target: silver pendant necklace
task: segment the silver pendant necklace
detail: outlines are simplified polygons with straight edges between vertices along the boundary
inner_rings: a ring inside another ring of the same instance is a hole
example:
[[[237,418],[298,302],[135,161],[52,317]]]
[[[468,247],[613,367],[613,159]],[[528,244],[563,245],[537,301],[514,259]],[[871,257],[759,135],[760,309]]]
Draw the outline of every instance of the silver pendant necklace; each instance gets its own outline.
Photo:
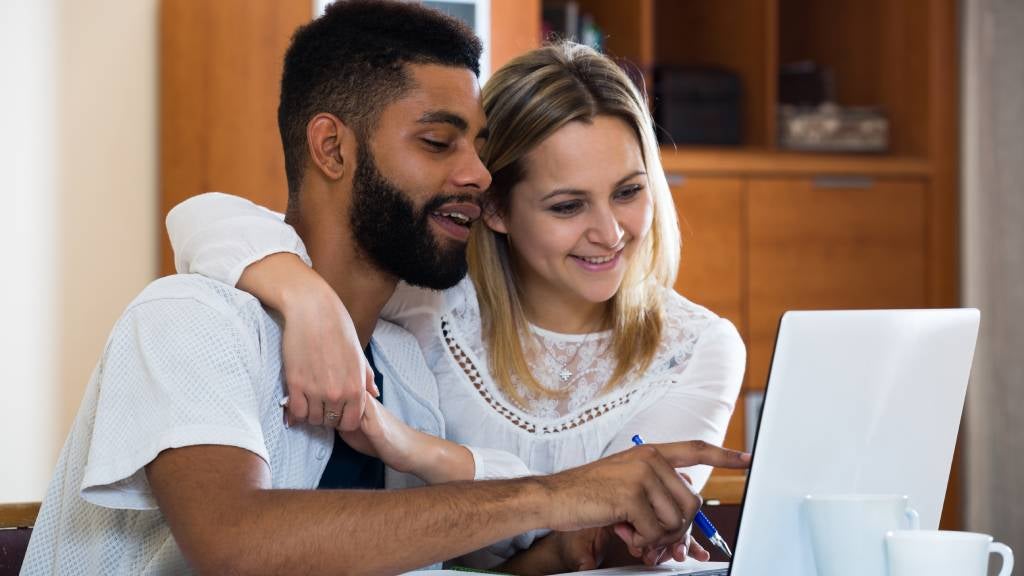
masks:
[[[559,380],[564,384],[568,383],[575,376],[575,372],[568,368],[577,358],[582,348],[593,333],[588,333],[578,345],[570,358],[562,363],[536,336],[537,342],[545,352],[555,363],[559,365],[559,369],[557,373]]]

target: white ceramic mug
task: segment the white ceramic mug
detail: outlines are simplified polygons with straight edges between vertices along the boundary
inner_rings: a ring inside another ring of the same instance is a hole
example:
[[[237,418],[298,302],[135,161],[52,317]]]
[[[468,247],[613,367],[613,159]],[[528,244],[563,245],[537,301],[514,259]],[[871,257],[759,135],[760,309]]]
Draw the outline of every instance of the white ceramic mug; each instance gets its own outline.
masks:
[[[884,574],[886,563],[884,538],[887,532],[905,528],[916,529],[920,526],[918,513],[908,505],[908,497],[901,495],[839,494],[806,495],[803,508],[810,536],[818,576],[858,576]]]
[[[889,576],[953,576],[987,576],[990,553],[1001,554],[1003,564],[998,576],[1010,576],[1014,564],[1012,550],[1002,543],[994,542],[992,537],[986,534],[950,531],[926,530],[910,531],[891,531],[885,537],[888,559]]]

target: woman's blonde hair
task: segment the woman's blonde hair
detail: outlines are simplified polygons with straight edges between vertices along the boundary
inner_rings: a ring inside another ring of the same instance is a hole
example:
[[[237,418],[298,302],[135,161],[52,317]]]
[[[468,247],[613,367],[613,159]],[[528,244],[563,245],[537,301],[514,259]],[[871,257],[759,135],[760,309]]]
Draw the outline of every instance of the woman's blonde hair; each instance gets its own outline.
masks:
[[[664,322],[660,290],[673,287],[680,259],[680,233],[675,209],[659,155],[659,150],[645,96],[615,62],[585,45],[562,41],[539,48],[514,59],[495,73],[483,89],[482,96],[490,134],[481,154],[494,179],[483,200],[484,210],[507,214],[511,189],[525,177],[524,157],[539,144],[571,121],[589,122],[601,115],[619,118],[634,130],[642,151],[654,208],[652,228],[639,246],[620,287],[610,302],[608,324],[613,332],[610,348],[618,363],[604,390],[615,387],[633,367],[648,368],[658,347]],[[483,323],[483,335],[489,349],[490,370],[502,391],[521,404],[525,401],[512,384],[514,376],[539,398],[562,395],[540,385],[533,375],[526,359],[522,337],[530,333],[524,313],[505,236],[479,223],[473,227],[468,248],[469,273],[477,291]]]

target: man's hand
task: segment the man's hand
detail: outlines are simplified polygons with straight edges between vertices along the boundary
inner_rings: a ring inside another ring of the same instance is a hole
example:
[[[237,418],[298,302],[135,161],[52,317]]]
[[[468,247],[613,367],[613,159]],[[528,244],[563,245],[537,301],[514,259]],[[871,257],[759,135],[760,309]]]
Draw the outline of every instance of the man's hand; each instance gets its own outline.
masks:
[[[718,447],[700,441],[637,446],[637,447],[577,468],[538,479],[552,495],[552,511],[551,528],[565,530],[625,523],[629,530],[620,533],[634,549],[669,547],[684,541],[685,533],[702,502],[689,484],[674,469],[701,464],[729,468],[748,468],[751,455]]]
[[[633,538],[633,530],[628,524],[620,523],[614,527],[614,531],[624,545],[625,549],[632,558],[641,559],[645,565],[653,566],[672,559],[682,562],[689,556],[701,561],[706,561],[710,559],[710,555],[691,535],[690,531],[686,532],[682,541],[666,546],[648,547],[644,549],[637,548],[630,545]],[[687,484],[692,486],[693,480],[688,474],[679,472],[681,479]],[[615,565],[626,565],[626,563],[620,562]]]
[[[352,319],[338,296],[322,277],[306,265],[294,254],[278,252],[248,266],[239,280],[238,287],[253,294],[267,306],[280,312],[284,318],[282,349],[288,393],[287,418],[290,424],[305,422],[349,431],[358,429],[365,407],[365,391],[379,397],[371,369],[363,353]]]

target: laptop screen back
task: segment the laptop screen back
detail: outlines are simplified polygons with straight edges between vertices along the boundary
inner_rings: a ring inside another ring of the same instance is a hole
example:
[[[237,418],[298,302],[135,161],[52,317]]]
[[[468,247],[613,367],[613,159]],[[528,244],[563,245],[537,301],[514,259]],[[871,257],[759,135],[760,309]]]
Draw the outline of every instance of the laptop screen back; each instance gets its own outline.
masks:
[[[948,310],[913,310],[786,312],[781,321],[742,511],[731,575],[779,574],[813,576],[815,572],[810,542],[802,517],[801,502],[807,493],[906,494],[919,513],[923,530],[938,527],[978,331],[979,312],[972,309]]]

